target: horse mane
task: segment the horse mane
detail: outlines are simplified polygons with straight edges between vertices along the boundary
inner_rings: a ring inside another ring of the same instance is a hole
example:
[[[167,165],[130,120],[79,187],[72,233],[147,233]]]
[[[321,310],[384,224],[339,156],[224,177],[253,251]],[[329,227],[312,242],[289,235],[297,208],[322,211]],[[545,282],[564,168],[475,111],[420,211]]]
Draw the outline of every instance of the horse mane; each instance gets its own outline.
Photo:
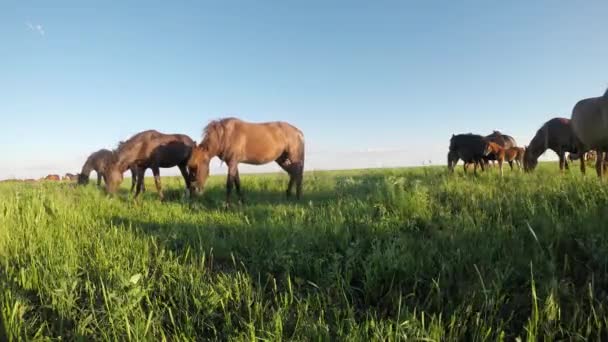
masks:
[[[227,124],[232,121],[239,120],[239,119],[232,117],[218,119],[210,121],[204,128],[202,136],[202,140],[199,146],[206,150],[208,150],[214,147],[219,151],[222,151],[224,147],[224,137],[226,129]]]
[[[538,156],[548,149],[548,146],[549,122],[546,122],[539,128],[527,147],[526,149],[535,154],[539,151]]]

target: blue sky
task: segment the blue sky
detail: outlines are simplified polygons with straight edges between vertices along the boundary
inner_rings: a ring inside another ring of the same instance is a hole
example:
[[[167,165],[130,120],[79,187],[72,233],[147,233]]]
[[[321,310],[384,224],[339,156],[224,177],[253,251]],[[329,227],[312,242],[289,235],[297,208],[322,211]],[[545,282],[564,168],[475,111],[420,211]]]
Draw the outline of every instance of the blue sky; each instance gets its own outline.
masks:
[[[303,129],[307,140],[307,169],[421,165],[424,160],[443,164],[450,134],[461,132],[490,133],[494,128],[513,135],[521,145],[526,144],[544,121],[555,116],[569,117],[573,104],[581,98],[601,95],[608,84],[607,1],[536,1],[185,1],[181,2],[149,1],[110,2],[103,1],[1,1],[0,6],[0,95],[0,177],[30,177],[77,171],[92,150],[114,147],[118,141],[145,129],[184,133],[199,141],[202,127],[211,119],[230,115],[253,121],[285,120]],[[250,171],[275,170],[271,166],[243,168]],[[223,173],[217,162],[213,170]]]

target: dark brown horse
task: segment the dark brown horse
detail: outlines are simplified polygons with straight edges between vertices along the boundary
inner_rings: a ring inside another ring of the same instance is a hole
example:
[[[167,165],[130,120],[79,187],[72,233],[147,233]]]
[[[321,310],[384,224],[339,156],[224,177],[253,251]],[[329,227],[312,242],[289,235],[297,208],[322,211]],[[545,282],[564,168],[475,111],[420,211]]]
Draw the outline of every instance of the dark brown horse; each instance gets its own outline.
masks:
[[[514,138],[508,135],[503,134],[499,131],[494,130],[491,134],[486,136],[485,138],[492,142],[496,143],[497,144],[501,147],[505,149],[508,149],[512,147],[517,147],[517,144]]]
[[[461,158],[464,163],[464,172],[467,173],[467,165],[473,163],[474,165],[474,173],[477,174],[477,167],[480,166],[483,172],[486,168],[482,159],[490,153],[489,146],[489,141],[481,135],[478,135],[469,133],[465,134],[451,135],[448,157],[448,169],[452,174],[455,166]]]
[[[548,121],[538,130],[526,149],[524,156],[524,170],[531,171],[535,168],[538,162],[538,158],[548,149],[552,150],[559,156],[559,166],[561,170],[569,168],[568,163],[565,157],[565,152],[577,153],[579,144],[577,139],[572,130],[571,121],[565,118],[553,118]],[[584,174],[585,170],[584,163],[581,163],[581,170]]]
[[[106,149],[101,149],[91,154],[87,159],[81,171],[78,175],[78,184],[85,185],[83,184],[88,184],[91,171],[95,171],[97,175],[97,186],[100,186],[103,178],[106,183],[105,177],[108,167],[112,160],[113,156],[113,152]],[[138,172],[136,166],[130,166],[129,168],[131,172],[132,178],[131,192],[132,192],[136,184]],[[143,187],[141,191],[146,191]]]
[[[580,142],[581,149],[585,150],[592,149],[597,152],[596,169],[599,178],[601,179],[603,175],[603,166],[606,152],[608,154],[608,88],[603,96],[584,99],[577,102],[573,109],[571,119],[573,132]],[[583,169],[585,163],[581,163],[581,169]]]
[[[137,197],[142,189],[145,170],[149,168],[152,169],[157,190],[162,201],[163,195],[160,178],[159,168],[167,168],[178,166],[186,183],[186,189],[190,189],[190,177],[188,177],[187,166],[192,150],[195,145],[194,141],[186,135],[178,134],[164,134],[154,130],[149,130],[138,133],[123,143],[114,151],[113,156],[108,166],[108,170],[106,174],[106,190],[110,193],[114,193],[117,189],[123,179],[123,173],[131,166],[136,167],[137,173],[137,186],[135,197]]]
[[[216,156],[228,165],[226,203],[230,204],[230,197],[233,186],[235,186],[240,199],[242,198],[238,168],[239,163],[261,165],[274,161],[289,174],[290,178],[286,194],[290,196],[294,183],[296,187],[296,198],[301,198],[305,152],[304,134],[297,128],[285,122],[251,123],[234,118],[227,118],[210,122],[205,128],[202,142],[195,148],[188,164],[191,177],[196,188],[203,189],[209,173],[209,164],[211,159]]]

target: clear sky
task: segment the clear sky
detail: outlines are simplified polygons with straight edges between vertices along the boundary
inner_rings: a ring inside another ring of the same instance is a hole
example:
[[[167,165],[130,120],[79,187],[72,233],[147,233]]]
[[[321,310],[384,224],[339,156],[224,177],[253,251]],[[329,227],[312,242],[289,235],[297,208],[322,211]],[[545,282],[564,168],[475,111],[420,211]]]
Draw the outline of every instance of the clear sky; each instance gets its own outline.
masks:
[[[0,5],[0,177],[41,177],[46,173],[77,172],[89,153],[98,149],[115,147],[118,141],[143,130],[152,128],[169,133],[186,133],[199,142],[203,126],[212,119],[230,115],[253,121],[287,120],[303,130],[307,141],[307,169],[422,165],[423,161],[444,164],[450,134],[468,132],[488,134],[495,128],[514,136],[520,145],[526,144],[543,122],[554,116],[569,117],[574,103],[581,98],[601,95],[608,84],[608,1],[180,1],[3,1]],[[267,170],[271,168],[251,167],[244,170]]]

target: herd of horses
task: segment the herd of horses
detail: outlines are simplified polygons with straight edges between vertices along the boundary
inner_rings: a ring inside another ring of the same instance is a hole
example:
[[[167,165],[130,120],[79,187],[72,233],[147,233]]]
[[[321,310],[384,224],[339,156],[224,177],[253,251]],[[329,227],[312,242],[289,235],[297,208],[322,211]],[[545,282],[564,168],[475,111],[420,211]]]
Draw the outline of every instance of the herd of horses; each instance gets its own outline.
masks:
[[[192,197],[203,190],[209,174],[210,159],[217,157],[228,166],[226,185],[226,203],[229,204],[233,187],[242,202],[243,198],[238,167],[240,163],[259,165],[276,162],[290,177],[286,192],[289,198],[295,186],[297,199],[301,198],[305,155],[304,135],[299,129],[285,122],[249,123],[236,118],[225,118],[212,121],[203,129],[202,141],[198,144],[185,134],[167,134],[154,130],[143,131],[122,142],[113,150],[102,149],[93,153],[88,157],[79,175],[66,174],[63,179],[75,181],[79,184],[88,184],[91,171],[96,171],[98,187],[104,181],[107,193],[115,193],[123,180],[123,175],[128,169],[132,174],[131,192],[135,191],[135,198],[144,190],[144,173],[151,168],[159,198],[164,199],[160,176],[160,168],[178,167],[184,180],[186,189]],[[470,133],[452,135],[447,156],[448,168],[452,173],[459,160],[463,160],[465,173],[472,163],[475,175],[479,166],[483,170],[497,162],[502,177],[503,162],[507,162],[513,171],[514,165],[529,172],[535,169],[539,157],[549,148],[559,156],[559,170],[568,169],[569,161],[581,159],[580,168],[585,173],[585,161],[595,159],[597,173],[600,179],[607,170],[608,161],[608,89],[602,96],[584,99],[577,102],[572,111],[571,118],[553,118],[543,124],[527,146],[521,148],[512,137],[497,131],[485,136]],[[44,179],[60,181],[59,175],[49,175]]]
[[[160,176],[160,168],[178,167],[184,180],[186,189],[192,197],[203,190],[209,174],[209,165],[212,158],[217,157],[228,166],[228,172],[226,186],[226,201],[229,205],[233,187],[242,202],[243,198],[238,167],[239,163],[259,165],[275,162],[289,174],[290,178],[286,193],[289,198],[295,185],[297,199],[301,198],[305,153],[305,143],[303,133],[291,124],[283,122],[250,123],[236,118],[226,118],[212,121],[204,128],[202,142],[198,144],[185,134],[167,134],[154,130],[149,130],[138,133],[127,140],[119,143],[117,148],[111,151],[104,149],[92,153],[85,162],[80,173],[76,177],[78,184],[88,184],[91,171],[97,172],[97,184],[101,185],[103,179],[107,193],[115,193],[122,182],[124,172],[130,170],[132,177],[131,192],[135,191],[135,198],[144,190],[144,173],[151,168],[159,198],[164,199]]]
[[[538,163],[538,158],[548,149],[553,150],[559,157],[559,170],[569,169],[568,162],[577,159],[581,159],[580,168],[582,173],[585,173],[585,161],[595,160],[597,176],[601,179],[606,171],[608,164],[608,102],[608,88],[603,95],[598,97],[586,98],[577,102],[573,108],[571,118],[553,118],[543,124],[527,146],[519,147],[511,136],[495,131],[491,135],[484,136],[472,133],[452,135],[447,156],[448,168],[452,173],[459,160],[463,161],[465,174],[469,165],[473,164],[475,175],[479,166],[483,170],[492,163],[497,162],[502,177],[502,164],[507,161],[513,170],[514,162],[526,171],[533,171]]]

